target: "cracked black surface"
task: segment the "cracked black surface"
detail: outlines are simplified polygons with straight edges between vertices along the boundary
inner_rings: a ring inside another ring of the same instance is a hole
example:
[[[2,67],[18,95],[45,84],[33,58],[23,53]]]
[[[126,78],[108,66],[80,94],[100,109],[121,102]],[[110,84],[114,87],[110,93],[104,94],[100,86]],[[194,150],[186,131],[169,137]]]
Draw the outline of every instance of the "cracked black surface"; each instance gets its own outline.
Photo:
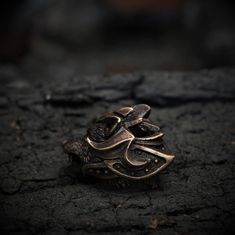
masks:
[[[6,71],[1,71],[0,108],[1,131],[0,136],[0,219],[1,228],[7,235],[20,232],[24,234],[178,234],[232,234],[235,221],[235,189],[234,185],[235,173],[235,119],[235,69],[220,69],[189,72],[144,72],[122,75],[82,77],[74,71],[62,73],[63,69],[54,67],[49,71],[44,71],[44,77],[33,81],[33,75],[16,71],[6,75]],[[160,174],[154,189],[144,191],[110,190],[101,187],[99,183],[85,183],[67,173],[66,169],[69,165],[68,159],[62,150],[61,142],[69,137],[76,137],[84,134],[89,123],[97,114],[121,105],[130,105],[143,102],[152,105],[151,119],[161,126],[165,134],[165,139],[176,156],[174,163]],[[148,229],[148,223],[154,217],[159,222],[156,230]],[[56,79],[51,78],[53,73]]]

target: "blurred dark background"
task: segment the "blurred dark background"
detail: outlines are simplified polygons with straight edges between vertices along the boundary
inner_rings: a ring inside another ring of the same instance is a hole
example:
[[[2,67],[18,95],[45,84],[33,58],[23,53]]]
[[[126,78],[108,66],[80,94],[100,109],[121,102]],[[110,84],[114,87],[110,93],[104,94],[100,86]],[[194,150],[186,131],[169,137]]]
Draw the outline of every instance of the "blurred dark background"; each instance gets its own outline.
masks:
[[[12,65],[37,71],[48,66],[61,64],[75,67],[82,74],[111,73],[129,72],[139,70],[185,70],[205,68],[210,68],[235,65],[235,33],[234,26],[235,20],[234,1],[220,0],[115,0],[25,0],[18,1],[11,0],[9,1],[2,1],[0,11],[1,22],[0,43],[0,66]]]

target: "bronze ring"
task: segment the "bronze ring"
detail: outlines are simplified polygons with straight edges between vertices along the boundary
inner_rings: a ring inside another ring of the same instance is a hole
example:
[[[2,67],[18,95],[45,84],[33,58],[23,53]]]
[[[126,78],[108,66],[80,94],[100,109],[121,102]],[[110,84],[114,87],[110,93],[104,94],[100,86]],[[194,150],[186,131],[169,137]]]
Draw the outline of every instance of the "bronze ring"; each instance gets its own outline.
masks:
[[[163,134],[158,126],[154,124],[148,119],[151,110],[150,106],[143,104],[139,104],[132,107],[124,107],[117,109],[112,112],[105,113],[95,120],[89,128],[85,137],[66,141],[63,144],[64,152],[70,155],[73,160],[79,162],[81,173],[87,176],[92,176],[104,179],[125,178],[133,180],[139,180],[148,178],[155,175],[171,163],[175,156],[170,154],[163,140]]]

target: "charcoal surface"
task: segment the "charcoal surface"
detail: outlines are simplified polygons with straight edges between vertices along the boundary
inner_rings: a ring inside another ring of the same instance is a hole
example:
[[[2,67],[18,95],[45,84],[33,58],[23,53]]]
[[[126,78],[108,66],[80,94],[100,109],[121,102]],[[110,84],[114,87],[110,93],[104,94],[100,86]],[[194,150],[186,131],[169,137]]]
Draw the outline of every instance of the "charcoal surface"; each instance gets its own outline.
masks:
[[[232,234],[235,221],[235,79],[235,69],[229,68],[188,72],[141,72],[130,74],[114,75],[80,76],[79,72],[57,66],[43,70],[43,76],[31,73],[15,68],[1,68],[0,105],[0,211],[0,229],[6,234],[148,234]],[[99,114],[124,105],[132,105],[144,102],[152,106],[151,120],[161,127],[165,135],[164,139],[176,157],[173,164],[159,174],[154,188],[133,192],[127,189],[110,190],[96,182],[85,182],[71,174],[69,158],[64,154],[61,143],[66,139],[79,137],[85,134],[90,122]]]

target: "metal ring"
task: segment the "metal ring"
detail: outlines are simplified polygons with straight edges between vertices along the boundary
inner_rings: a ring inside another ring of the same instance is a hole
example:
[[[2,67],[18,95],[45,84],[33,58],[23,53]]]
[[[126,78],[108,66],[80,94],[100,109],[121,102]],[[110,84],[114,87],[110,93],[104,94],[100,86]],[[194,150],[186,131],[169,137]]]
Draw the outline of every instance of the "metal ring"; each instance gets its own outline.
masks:
[[[140,180],[149,178],[155,175],[171,163],[175,156],[171,154],[163,140],[163,134],[158,126],[151,122],[149,118],[151,107],[145,104],[139,104],[132,107],[123,107],[102,115],[95,120],[89,128],[85,137],[74,140],[69,140],[64,142],[63,145],[64,152],[71,156],[74,161],[79,162],[81,171],[85,176],[92,176],[103,179],[125,178],[131,180]]]

